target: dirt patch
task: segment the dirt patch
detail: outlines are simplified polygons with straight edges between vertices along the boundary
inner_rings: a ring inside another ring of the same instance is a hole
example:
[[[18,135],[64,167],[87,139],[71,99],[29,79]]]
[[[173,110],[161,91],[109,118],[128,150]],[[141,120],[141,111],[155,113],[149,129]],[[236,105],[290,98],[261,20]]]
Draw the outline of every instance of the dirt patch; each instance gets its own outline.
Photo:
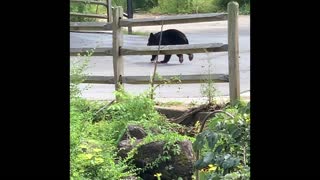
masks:
[[[179,105],[175,106],[168,106],[166,107],[172,109],[177,110],[187,110],[189,107],[185,105]]]

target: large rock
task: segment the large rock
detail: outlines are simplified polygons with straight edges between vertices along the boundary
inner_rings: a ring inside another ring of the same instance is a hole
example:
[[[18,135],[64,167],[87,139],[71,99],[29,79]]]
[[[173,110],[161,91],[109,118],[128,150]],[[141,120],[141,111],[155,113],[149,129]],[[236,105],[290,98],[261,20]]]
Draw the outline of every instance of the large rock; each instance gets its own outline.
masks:
[[[180,155],[174,155],[173,152],[169,152],[171,159],[164,162],[160,162],[157,167],[153,167],[152,169],[148,169],[144,172],[141,172],[140,176],[146,180],[152,179],[156,179],[153,174],[161,173],[161,180],[177,180],[180,176],[184,180],[192,180],[193,168],[193,164],[195,160],[192,147],[192,143],[186,140],[186,141],[177,142],[181,149]],[[160,141],[154,142],[140,146],[137,153],[134,157],[134,162],[136,166],[140,168],[144,168],[148,164],[154,162],[158,157],[158,156],[163,154],[163,149],[165,142]]]
[[[118,145],[118,150],[119,148],[118,155],[119,156],[123,158],[126,158],[128,153],[138,144],[143,140],[141,139],[132,140],[128,139],[129,140],[124,140],[120,141],[120,143]]]
[[[118,155],[123,158],[127,157],[128,152],[130,152],[137,144],[141,142],[143,138],[147,136],[147,134],[142,127],[134,125],[128,125],[127,130],[122,137],[120,143],[119,141],[118,148],[119,150]]]
[[[128,125],[127,131],[126,132],[121,139],[122,140],[126,140],[131,138],[142,139],[147,136],[147,134],[142,127],[134,125]]]

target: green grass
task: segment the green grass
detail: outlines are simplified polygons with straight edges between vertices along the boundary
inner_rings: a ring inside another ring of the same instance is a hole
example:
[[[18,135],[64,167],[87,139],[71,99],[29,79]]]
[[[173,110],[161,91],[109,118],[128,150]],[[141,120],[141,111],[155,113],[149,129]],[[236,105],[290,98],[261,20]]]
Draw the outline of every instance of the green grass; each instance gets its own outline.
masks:
[[[159,106],[167,107],[170,106],[179,106],[184,105],[183,102],[177,101],[170,101],[166,102],[157,102],[156,104]]]

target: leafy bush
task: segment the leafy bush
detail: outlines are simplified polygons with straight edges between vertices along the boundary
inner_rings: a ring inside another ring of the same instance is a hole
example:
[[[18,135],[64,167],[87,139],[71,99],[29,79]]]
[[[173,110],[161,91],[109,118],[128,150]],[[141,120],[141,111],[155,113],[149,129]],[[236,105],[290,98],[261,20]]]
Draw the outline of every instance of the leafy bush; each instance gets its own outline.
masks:
[[[188,139],[193,142],[194,150],[200,151],[201,157],[195,162],[195,169],[202,170],[201,174],[203,178],[212,179],[248,179],[250,175],[250,103],[239,102],[235,107],[228,106],[225,111],[230,115],[228,116],[218,113],[215,117],[208,121],[206,129],[197,136],[196,139],[178,134],[181,125],[168,122],[166,118],[158,113],[154,107],[155,103],[149,96],[151,92],[146,92],[136,96],[130,94],[121,89],[114,94],[119,98],[116,103],[110,104],[92,102],[81,98],[81,92],[78,86],[84,79],[84,71],[86,68],[91,54],[84,57],[87,58],[83,63],[78,62],[71,67],[70,82],[70,161],[71,165],[70,172],[70,178],[75,180],[82,179],[124,179],[127,177],[135,175],[140,170],[130,164],[130,159],[140,145],[156,141],[165,141],[164,154],[146,167],[150,168],[155,166],[160,162],[170,159],[170,150],[174,154],[179,154],[179,148],[174,142]],[[141,143],[130,152],[128,160],[117,157],[117,146],[126,129],[129,124],[142,126],[147,131],[148,135]]]
[[[173,132],[173,128],[180,126],[178,125],[173,125],[169,123],[155,110],[153,101],[148,97],[146,93],[136,96],[131,95],[122,90],[114,92],[119,98],[119,102],[107,106],[103,103],[91,102],[80,97],[81,93],[79,88],[79,84],[84,81],[84,72],[87,67],[91,54],[85,56],[86,60],[83,63],[77,62],[71,66],[70,75],[70,164],[71,162],[70,175],[70,179],[123,179],[129,176],[135,175],[136,169],[127,161],[117,157],[117,146],[118,142],[124,133],[128,124],[134,124],[143,126],[151,136],[145,140],[148,141],[154,132],[158,133]],[[171,140],[179,135],[170,134]],[[156,139],[164,139],[159,136],[155,136]]]
[[[101,121],[96,123],[92,122],[96,114],[95,108],[97,104],[81,98],[81,92],[78,86],[84,79],[84,75],[83,71],[87,68],[88,59],[83,63],[78,62],[73,66],[71,66],[70,77],[70,166],[70,179],[78,180],[79,179],[121,179],[134,174],[134,168],[129,166],[124,160],[118,159],[115,139],[119,136],[119,130],[124,128],[123,123],[114,121],[110,123],[106,121]]]
[[[85,3],[80,3],[70,2],[70,12],[80,13],[95,14],[102,14],[100,15],[106,14],[106,7],[101,5],[97,5]],[[70,21],[73,22],[89,22],[98,20],[96,18],[92,18],[76,16],[70,16]]]
[[[154,7],[158,6],[158,0],[141,0],[137,1],[133,1],[133,6],[134,8],[138,8],[144,10],[148,10]]]
[[[234,1],[238,2],[239,6],[239,10],[241,14],[250,14],[250,0],[215,0],[213,4],[220,8],[218,9],[220,10],[227,11],[227,7],[228,3]]]
[[[117,151],[114,140],[112,138],[113,127],[116,127],[116,123],[111,123],[111,127],[107,121],[102,121],[94,124],[90,123],[83,123],[86,125],[83,126],[82,133],[78,134],[80,137],[76,147],[71,152],[71,179],[106,179],[104,180],[113,179],[121,179],[129,176],[134,175],[134,168],[129,166],[125,161],[117,157]],[[71,134],[75,134],[75,132],[71,132]],[[71,137],[71,141],[75,140]]]
[[[128,93],[121,89],[114,94],[119,98],[118,102],[111,105],[98,113],[96,119],[112,121],[118,122],[122,122],[124,127],[121,133],[124,133],[126,125],[138,125],[144,128],[145,131],[150,134],[154,134],[155,132],[159,133],[163,133],[172,132],[182,128],[182,126],[178,124],[168,122],[166,118],[158,113],[155,108],[155,103],[149,96],[150,92],[147,92],[134,96]]]
[[[158,0],[158,4],[151,9],[148,10],[153,13],[164,14],[174,14],[179,13],[177,14],[188,13],[201,13],[222,12],[220,11],[226,12],[227,10],[227,5],[230,1],[234,1],[232,0]],[[238,2],[239,3],[240,13],[243,14],[250,14],[250,0],[233,0]],[[152,4],[155,5],[156,3]]]
[[[126,7],[127,1],[128,0],[112,0],[111,4],[112,2],[112,6],[119,6]]]
[[[239,10],[240,12],[240,14],[247,15],[251,14],[250,13],[250,4],[245,4],[241,6]]]
[[[79,55],[77,59],[74,61],[72,61],[70,68],[70,97],[71,99],[79,97],[81,95],[81,91],[79,88],[79,84],[80,84],[85,81],[85,76],[87,75],[84,71],[88,66],[89,60],[91,56],[93,53],[93,51],[88,51],[87,54],[86,54],[82,56]],[[83,59],[83,61],[82,61],[79,59]]]
[[[216,114],[216,116],[208,122],[208,127],[196,137],[196,140],[193,145],[196,151],[202,151],[201,153],[202,157],[195,162],[195,168],[202,171],[202,176],[211,179],[231,178],[232,179],[249,179],[250,175],[250,103],[246,104],[242,102],[236,106],[227,108],[226,111],[234,116],[233,118],[224,114]]]
[[[222,12],[220,11],[227,12],[227,4],[231,1],[238,1],[239,5],[240,14],[250,14],[250,0],[141,0],[137,1],[132,1],[133,9],[137,9],[157,14],[173,14],[196,13],[201,13]],[[82,3],[74,3],[70,2],[70,12],[84,13],[97,14],[106,14],[106,7],[102,6],[93,5]],[[84,22],[97,21],[97,19],[93,18],[82,17],[76,16],[71,16],[69,21],[76,22]],[[122,6],[125,13],[127,9],[127,0],[112,0],[112,6]]]
[[[196,13],[213,12],[217,10],[213,2],[215,0],[158,0],[158,6],[157,6],[150,10],[152,13],[171,14],[180,13],[178,14],[187,13]]]
[[[192,13],[209,13],[216,12],[218,11],[218,7],[213,3],[215,0],[193,0],[192,2],[193,8]]]

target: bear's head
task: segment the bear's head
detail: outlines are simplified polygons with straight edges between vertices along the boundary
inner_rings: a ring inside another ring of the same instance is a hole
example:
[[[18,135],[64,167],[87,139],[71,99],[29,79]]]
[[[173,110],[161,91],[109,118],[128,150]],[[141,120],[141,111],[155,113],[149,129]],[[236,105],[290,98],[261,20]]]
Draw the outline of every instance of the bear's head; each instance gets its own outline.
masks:
[[[156,36],[152,33],[150,33],[148,41],[148,45],[147,43],[148,46],[153,45],[158,45],[157,39]]]

